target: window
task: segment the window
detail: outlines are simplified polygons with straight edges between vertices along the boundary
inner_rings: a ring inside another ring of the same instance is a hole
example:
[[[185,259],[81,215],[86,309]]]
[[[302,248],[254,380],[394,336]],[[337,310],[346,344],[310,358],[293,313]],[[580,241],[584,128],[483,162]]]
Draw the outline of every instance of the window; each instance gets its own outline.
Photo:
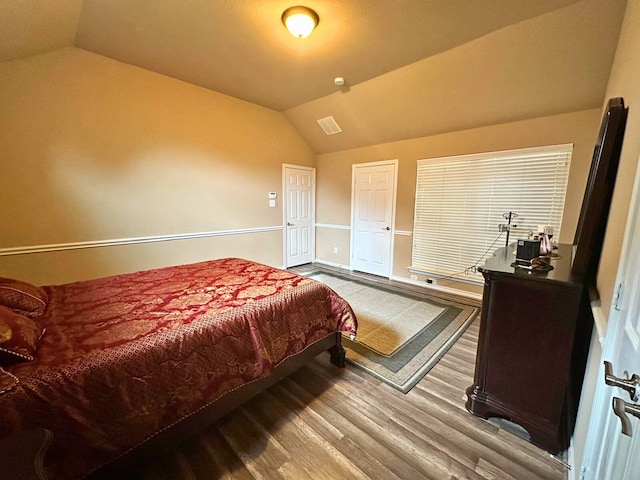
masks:
[[[519,238],[526,238],[530,231],[537,232],[538,225],[548,225],[554,227],[554,238],[559,238],[572,149],[572,144],[507,151],[418,160],[411,271],[454,278],[475,283],[482,280],[481,274],[475,273],[475,267],[479,265],[498,248],[505,245],[506,232],[499,232],[499,225],[509,223],[503,215],[513,211],[517,216],[512,221],[509,243]]]

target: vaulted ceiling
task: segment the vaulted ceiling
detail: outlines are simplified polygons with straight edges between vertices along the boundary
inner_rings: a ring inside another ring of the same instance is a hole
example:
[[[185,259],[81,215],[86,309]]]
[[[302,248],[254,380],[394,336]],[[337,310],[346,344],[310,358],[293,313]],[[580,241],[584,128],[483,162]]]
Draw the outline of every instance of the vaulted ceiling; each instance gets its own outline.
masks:
[[[306,0],[302,3],[319,12],[320,24],[310,37],[301,41],[289,35],[279,20],[284,9],[296,3],[286,0],[55,0],[5,1],[0,12],[0,62],[71,45],[283,112],[316,152],[326,152],[474,127],[601,106],[627,0],[445,0]],[[332,114],[344,132],[327,137],[315,120]],[[338,88],[333,80],[337,76],[345,77],[346,85]]]

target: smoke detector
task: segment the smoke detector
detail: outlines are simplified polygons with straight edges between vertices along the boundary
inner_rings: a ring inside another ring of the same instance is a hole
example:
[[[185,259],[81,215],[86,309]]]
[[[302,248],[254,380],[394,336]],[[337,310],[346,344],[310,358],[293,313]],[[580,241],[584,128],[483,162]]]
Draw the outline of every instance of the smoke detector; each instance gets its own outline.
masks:
[[[333,116],[329,116],[316,120],[325,133],[327,135],[332,135],[337,134],[343,132],[335,120]]]

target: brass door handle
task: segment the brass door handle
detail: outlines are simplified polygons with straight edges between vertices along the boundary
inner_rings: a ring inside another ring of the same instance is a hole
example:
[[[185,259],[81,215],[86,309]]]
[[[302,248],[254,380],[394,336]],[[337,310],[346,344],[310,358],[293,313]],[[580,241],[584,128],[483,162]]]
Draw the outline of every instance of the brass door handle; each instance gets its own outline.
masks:
[[[607,385],[614,386],[624,389],[629,393],[631,400],[635,402],[638,401],[638,393],[636,388],[640,382],[640,377],[638,374],[634,374],[630,379],[619,378],[613,375],[613,368],[611,363],[607,361],[604,362],[605,372],[605,382]]]
[[[612,402],[612,407],[615,414],[620,418],[622,426],[622,433],[628,436],[632,436],[632,427],[631,422],[627,415],[627,413],[632,415],[640,419],[640,406],[634,404],[630,404],[621,399],[617,397],[613,397]]]

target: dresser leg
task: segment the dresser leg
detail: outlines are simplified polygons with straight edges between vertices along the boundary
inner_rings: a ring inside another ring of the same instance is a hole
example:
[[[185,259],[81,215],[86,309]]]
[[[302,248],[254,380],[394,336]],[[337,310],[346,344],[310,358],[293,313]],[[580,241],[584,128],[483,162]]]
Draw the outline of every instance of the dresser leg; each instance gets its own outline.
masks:
[[[471,413],[476,416],[486,419],[493,415],[487,403],[488,396],[480,390],[478,386],[474,384],[466,389],[467,400],[465,404],[466,409]]]

